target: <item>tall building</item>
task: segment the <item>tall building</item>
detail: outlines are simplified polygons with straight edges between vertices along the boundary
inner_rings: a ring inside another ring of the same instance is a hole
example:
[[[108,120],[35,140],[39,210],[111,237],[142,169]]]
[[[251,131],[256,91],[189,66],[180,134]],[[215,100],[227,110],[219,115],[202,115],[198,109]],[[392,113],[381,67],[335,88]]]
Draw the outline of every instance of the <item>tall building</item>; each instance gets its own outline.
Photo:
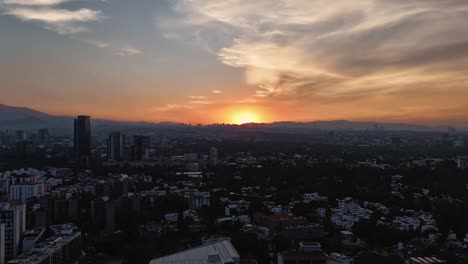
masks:
[[[50,140],[49,130],[46,128],[42,129],[39,129],[38,134],[38,143],[41,145],[48,145]]]
[[[5,247],[2,245],[5,245],[5,226],[4,224],[0,224],[0,264],[4,264],[5,262]]]
[[[23,159],[27,158],[34,150],[33,144],[31,141],[27,141],[23,140],[16,143],[16,153],[18,157],[18,158]]]
[[[114,132],[109,135],[109,137],[107,141],[107,156],[108,160],[115,161],[119,161],[123,160],[124,156],[124,151],[125,137],[122,133],[118,132]]]
[[[134,136],[132,148],[131,153],[131,157],[132,161],[146,161],[150,159],[150,138],[147,136],[139,135],[135,135],[137,136]]]
[[[21,130],[17,130],[15,133],[16,142],[17,141],[22,141],[26,139],[26,135],[25,131]]]
[[[210,165],[215,166],[217,165],[218,161],[218,150],[214,147],[213,146],[210,150],[209,155],[209,159]]]
[[[0,203],[0,225],[4,224],[4,243],[2,243],[5,258],[5,262],[6,261],[17,256],[19,252],[21,241],[21,237],[25,230],[25,222],[26,212],[25,205],[17,205],[10,203]]]
[[[74,154],[77,161],[89,158],[91,151],[91,116],[78,116],[74,121]]]
[[[0,132],[0,145],[9,146],[13,145],[15,141],[15,136],[13,135],[8,131],[4,132]]]

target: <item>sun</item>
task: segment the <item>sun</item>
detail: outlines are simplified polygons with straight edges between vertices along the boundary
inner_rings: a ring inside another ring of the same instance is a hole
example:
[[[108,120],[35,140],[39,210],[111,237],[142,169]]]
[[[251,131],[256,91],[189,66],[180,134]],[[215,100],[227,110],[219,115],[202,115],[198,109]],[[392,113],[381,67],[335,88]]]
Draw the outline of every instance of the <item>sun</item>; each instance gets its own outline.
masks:
[[[240,111],[242,112],[237,112],[232,115],[232,122],[233,124],[237,124],[256,123],[261,122],[259,115],[260,114],[250,111]]]

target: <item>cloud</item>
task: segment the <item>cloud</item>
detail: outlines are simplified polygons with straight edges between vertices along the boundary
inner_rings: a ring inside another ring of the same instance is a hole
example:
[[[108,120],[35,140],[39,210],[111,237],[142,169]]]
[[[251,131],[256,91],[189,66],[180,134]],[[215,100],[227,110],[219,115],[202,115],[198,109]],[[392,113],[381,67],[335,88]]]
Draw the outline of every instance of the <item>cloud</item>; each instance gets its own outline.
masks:
[[[110,46],[110,44],[109,43],[97,40],[85,40],[85,42],[99,48],[106,48]]]
[[[468,80],[465,73],[468,69],[468,27],[464,26],[468,15],[468,2],[463,0],[440,1],[434,0],[395,1],[381,0],[338,1],[318,0],[258,0],[254,1],[234,0],[175,0],[173,8],[181,17],[161,24],[170,33],[178,32],[180,37],[195,39],[215,52],[219,60],[226,65],[244,69],[246,82],[256,88],[253,98],[288,98],[299,100],[319,99],[323,101],[345,97],[359,98],[374,94],[396,93],[417,87],[423,92],[445,89],[446,85],[460,86]]]
[[[117,51],[117,55],[122,56],[133,56],[138,55],[143,53],[144,52],[136,48],[130,46],[128,47],[122,48]]]
[[[204,96],[188,96],[189,98],[194,99],[205,99],[208,97]]]
[[[31,20],[43,22],[51,24],[56,24],[76,22],[81,22],[94,21],[98,19],[100,15],[100,11],[97,11],[84,8],[78,10],[72,11],[64,9],[59,9],[45,8],[41,9],[25,8],[13,8],[5,12],[5,14],[13,15],[22,20],[28,21]]]
[[[163,112],[173,111],[189,109],[193,108],[189,105],[173,104],[167,104],[167,105],[160,107],[156,107],[152,109],[151,108],[151,112]]]
[[[5,4],[16,5],[20,5],[39,6],[45,6],[58,5],[70,1],[68,0],[2,0],[4,1],[0,1],[0,3],[2,2]]]
[[[223,92],[220,90],[212,90],[211,92],[215,94],[219,94]]]
[[[213,104],[213,102],[200,100],[194,100],[196,101],[191,101],[188,103],[192,104],[205,105],[209,104]]]
[[[102,19],[102,14],[100,10],[95,10],[84,8],[73,10],[58,8],[54,6],[67,2],[69,0],[3,0],[0,4],[0,8],[4,10],[3,14],[15,16],[17,18],[23,21],[30,21],[40,23],[45,28],[63,35],[70,35],[89,30],[84,25],[85,23]]]

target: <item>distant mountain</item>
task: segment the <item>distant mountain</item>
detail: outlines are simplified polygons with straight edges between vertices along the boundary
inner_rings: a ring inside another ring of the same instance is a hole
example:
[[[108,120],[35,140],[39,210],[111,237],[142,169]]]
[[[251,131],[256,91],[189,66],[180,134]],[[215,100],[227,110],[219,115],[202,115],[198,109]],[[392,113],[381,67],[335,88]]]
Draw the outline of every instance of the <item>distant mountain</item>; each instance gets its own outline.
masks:
[[[343,120],[336,120],[332,121],[294,122],[289,121],[269,123],[254,123],[242,125],[237,127],[243,129],[268,129],[279,132],[293,132],[299,129],[304,131],[313,129],[326,130],[352,130],[375,131],[384,130],[389,131],[447,131],[447,126],[434,127],[428,126],[398,123],[358,122]],[[73,121],[74,117],[68,116],[55,116],[28,108],[11,106],[0,104],[0,130],[13,129],[17,129],[32,130],[42,128],[49,128],[52,132],[70,135],[73,131]],[[152,123],[148,122],[135,122],[117,121],[92,118],[93,131],[105,133],[115,130],[122,131],[134,130],[145,131],[150,131],[153,129],[181,129],[189,127],[183,124],[171,122]],[[190,127],[191,130],[196,127]],[[204,126],[208,128],[212,126]]]
[[[333,120],[331,121],[324,121],[302,122],[278,122],[270,124],[273,126],[280,126],[303,128],[315,128],[325,130],[391,130],[426,131],[430,131],[434,130],[447,129],[446,127],[440,128],[432,127],[428,126],[418,125],[399,123],[389,123],[367,122],[359,122],[343,120]]]
[[[73,130],[73,123],[74,117],[68,116],[55,116],[28,108],[11,106],[0,104],[0,129],[17,129],[30,130],[42,128],[47,128],[58,133],[72,134]],[[150,127],[156,125],[156,124],[145,122],[129,122],[100,119],[92,119],[93,129],[106,129],[128,127]]]
[[[323,121],[301,122],[284,121],[269,123],[251,123],[242,125],[240,126],[261,129],[274,129],[278,131],[282,131],[299,130],[303,131],[312,130],[345,130],[368,131],[421,131],[421,132],[425,131],[444,132],[448,131],[448,126],[430,126],[410,124],[400,123],[391,123],[369,122],[362,122],[343,120],[333,120],[329,121]],[[466,131],[466,128],[461,128],[460,131]]]
[[[0,122],[12,120],[21,119],[26,117],[30,117],[43,118],[47,117],[50,115],[44,113],[27,108],[23,107],[19,107],[9,106],[2,104],[0,104]]]
[[[64,129],[70,126],[69,122],[73,122],[71,117],[58,116],[54,116],[41,112],[31,109],[23,107],[17,107],[0,104],[0,128],[15,129],[29,129],[36,128],[49,127],[59,129]]]

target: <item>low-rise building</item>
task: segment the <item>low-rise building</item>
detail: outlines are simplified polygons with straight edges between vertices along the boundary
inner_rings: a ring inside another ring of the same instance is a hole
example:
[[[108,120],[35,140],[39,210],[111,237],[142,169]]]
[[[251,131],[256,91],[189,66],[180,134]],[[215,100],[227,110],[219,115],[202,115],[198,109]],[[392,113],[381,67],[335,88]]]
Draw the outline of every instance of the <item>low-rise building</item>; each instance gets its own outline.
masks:
[[[192,248],[166,256],[154,259],[149,264],[164,264],[162,263],[181,264],[193,263],[200,264],[240,264],[240,257],[237,251],[232,244],[228,238],[223,240],[217,240],[213,243],[209,243],[196,247]]]
[[[324,264],[328,261],[328,256],[322,251],[320,243],[312,242],[314,243],[307,243],[301,242],[299,250],[295,251],[290,251],[279,253],[277,257],[277,263],[280,264]]]
[[[80,255],[81,245],[81,233],[79,229],[72,224],[65,224],[61,225],[56,225],[50,227],[54,234],[54,235],[43,241],[19,256],[7,262],[7,264],[42,264],[51,263],[55,264],[70,263]]]

